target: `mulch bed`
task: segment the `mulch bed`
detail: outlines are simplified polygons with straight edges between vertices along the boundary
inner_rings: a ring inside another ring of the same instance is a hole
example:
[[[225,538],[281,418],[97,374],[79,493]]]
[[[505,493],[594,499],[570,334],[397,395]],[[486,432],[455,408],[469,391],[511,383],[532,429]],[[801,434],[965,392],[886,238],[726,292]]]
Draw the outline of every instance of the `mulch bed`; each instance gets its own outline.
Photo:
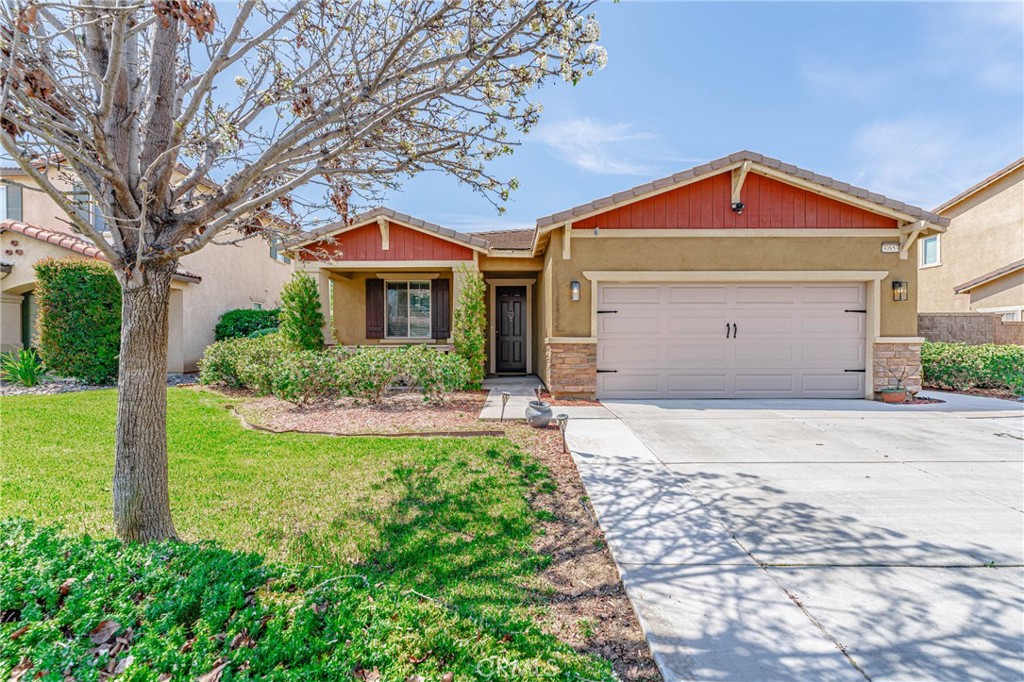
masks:
[[[534,429],[522,422],[506,422],[500,425],[477,419],[486,397],[486,391],[453,394],[443,406],[424,404],[419,394],[390,397],[382,405],[368,405],[346,400],[300,408],[272,398],[253,398],[239,391],[221,391],[241,399],[235,409],[246,422],[266,429],[356,435],[413,435],[412,432],[464,432],[503,430],[506,437],[545,464],[558,484],[554,492],[538,494],[531,502],[535,508],[551,511],[553,520],[540,522],[542,532],[535,543],[536,552],[552,556],[552,562],[539,576],[544,592],[549,595],[547,615],[540,624],[543,629],[582,652],[598,655],[611,661],[618,677],[626,682],[657,681],[661,679],[595,517],[571,456],[562,452],[561,434],[554,422],[547,429]],[[558,405],[589,404],[597,401],[554,402]]]

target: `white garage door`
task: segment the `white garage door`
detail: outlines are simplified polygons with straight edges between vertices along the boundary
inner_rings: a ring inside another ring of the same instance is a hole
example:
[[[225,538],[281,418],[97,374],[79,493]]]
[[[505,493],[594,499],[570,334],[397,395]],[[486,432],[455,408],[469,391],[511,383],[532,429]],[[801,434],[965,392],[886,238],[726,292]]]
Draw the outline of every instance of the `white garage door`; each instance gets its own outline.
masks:
[[[863,398],[865,385],[865,285],[857,283],[771,284],[607,284],[598,286],[598,397],[611,399],[684,398]]]

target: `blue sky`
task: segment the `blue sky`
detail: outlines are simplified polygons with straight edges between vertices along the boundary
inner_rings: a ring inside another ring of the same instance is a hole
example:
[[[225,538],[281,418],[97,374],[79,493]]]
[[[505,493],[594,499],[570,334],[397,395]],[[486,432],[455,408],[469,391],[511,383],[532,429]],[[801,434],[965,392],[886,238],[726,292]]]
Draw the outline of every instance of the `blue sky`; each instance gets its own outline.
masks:
[[[502,174],[517,176],[522,184],[500,217],[487,201],[440,175],[420,175],[387,200],[393,208],[458,229],[529,227],[539,217],[747,148],[929,209],[1024,154],[1024,4],[1020,3],[621,2],[597,5],[609,66],[575,88],[565,84],[545,87],[536,96],[546,107],[541,126],[526,138],[514,156],[495,166]]]

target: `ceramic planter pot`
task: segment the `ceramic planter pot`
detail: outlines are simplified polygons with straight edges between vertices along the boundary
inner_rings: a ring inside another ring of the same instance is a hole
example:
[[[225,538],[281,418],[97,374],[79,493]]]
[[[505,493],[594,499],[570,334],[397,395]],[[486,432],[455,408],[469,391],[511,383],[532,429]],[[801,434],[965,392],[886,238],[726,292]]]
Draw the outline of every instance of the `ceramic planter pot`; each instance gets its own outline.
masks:
[[[549,403],[543,401],[537,400],[535,401],[530,401],[526,409],[525,414],[527,422],[530,426],[537,428],[546,428],[552,419],[552,411]]]
[[[887,388],[879,391],[882,403],[904,403],[907,399],[907,390],[903,388]]]

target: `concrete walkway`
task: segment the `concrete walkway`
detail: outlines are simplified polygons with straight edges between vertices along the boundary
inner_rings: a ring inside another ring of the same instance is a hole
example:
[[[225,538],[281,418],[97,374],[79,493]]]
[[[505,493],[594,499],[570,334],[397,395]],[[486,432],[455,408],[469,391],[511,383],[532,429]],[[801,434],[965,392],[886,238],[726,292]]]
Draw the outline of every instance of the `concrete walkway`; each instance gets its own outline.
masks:
[[[945,404],[895,407],[864,401],[671,401],[606,403],[617,419],[571,421],[566,434],[570,448],[657,662],[666,680],[1024,680],[1024,404],[938,393]]]
[[[501,396],[503,392],[509,393],[509,399],[505,407],[504,416],[506,420],[525,420],[525,412],[529,402],[537,399],[537,389],[543,385],[537,376],[530,375],[523,377],[493,377],[484,380],[483,386],[489,393],[479,417],[482,420],[501,420],[502,408]],[[552,408],[554,414],[567,414],[571,421],[577,419],[605,419],[614,418],[613,414],[603,406],[556,406]]]

